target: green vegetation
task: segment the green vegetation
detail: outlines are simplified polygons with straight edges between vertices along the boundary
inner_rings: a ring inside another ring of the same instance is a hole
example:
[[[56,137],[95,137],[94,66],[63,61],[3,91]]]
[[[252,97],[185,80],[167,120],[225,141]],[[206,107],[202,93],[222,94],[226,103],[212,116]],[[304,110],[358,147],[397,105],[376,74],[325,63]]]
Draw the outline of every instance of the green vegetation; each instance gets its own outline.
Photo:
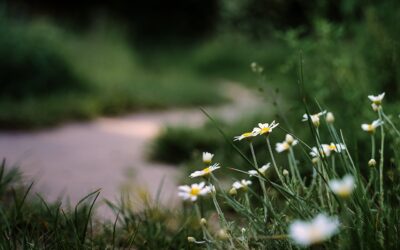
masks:
[[[99,194],[99,190],[86,196],[74,207],[68,207],[59,202],[49,203],[38,194],[34,194],[31,190],[32,186],[27,187],[22,184],[20,172],[15,168],[9,168],[3,161],[0,167],[0,249],[89,249],[93,248],[100,249],[128,248],[151,249],[158,247],[165,249],[179,247],[184,247],[188,245],[185,235],[189,232],[181,226],[189,221],[182,221],[186,218],[177,215],[176,213],[152,204],[146,204],[143,212],[134,212],[132,207],[126,206],[130,203],[113,204],[109,203],[111,209],[115,210],[118,221],[100,221],[95,214],[95,203]]]
[[[147,66],[143,65],[128,44],[122,33],[101,25],[87,34],[79,35],[66,32],[56,27],[47,21],[37,21],[28,25],[10,22],[3,25],[14,25],[12,32],[6,28],[2,30],[5,35],[0,45],[4,45],[0,52],[3,59],[4,89],[0,103],[0,123],[3,128],[33,128],[57,124],[62,121],[74,119],[88,119],[104,114],[113,115],[135,110],[211,104],[218,104],[223,102],[227,99],[219,94],[217,81],[192,71],[174,67],[175,63],[172,59],[159,67]],[[11,50],[14,39],[19,50]]]

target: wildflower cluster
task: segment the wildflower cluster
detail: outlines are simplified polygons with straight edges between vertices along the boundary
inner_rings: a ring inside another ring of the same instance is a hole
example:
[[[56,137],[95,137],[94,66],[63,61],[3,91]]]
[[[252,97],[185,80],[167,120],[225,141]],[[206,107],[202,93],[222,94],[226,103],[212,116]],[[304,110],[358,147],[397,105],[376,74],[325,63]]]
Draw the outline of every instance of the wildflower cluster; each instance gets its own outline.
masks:
[[[315,144],[310,146],[293,134],[286,134],[284,140],[275,144],[275,152],[287,157],[287,161],[277,163],[270,141],[272,131],[280,124],[273,121],[269,123],[260,123],[250,131],[234,137],[232,141],[245,141],[250,147],[252,161],[248,159],[249,165],[246,170],[230,168],[252,179],[241,178],[223,186],[213,172],[221,168],[218,163],[211,165],[213,154],[203,152],[203,161],[208,167],[191,173],[190,178],[203,177],[206,181],[190,186],[179,186],[179,195],[185,200],[196,201],[198,196],[210,194],[219,218],[218,226],[214,229],[209,228],[204,215],[196,208],[203,235],[202,240],[196,240],[189,235],[188,241],[193,244],[205,245],[209,249],[232,249],[241,248],[245,249],[262,248],[270,240],[284,241],[278,246],[289,248],[294,244],[303,247],[315,245],[335,246],[345,238],[343,235],[357,236],[361,239],[365,230],[356,227],[367,227],[376,231],[382,240],[388,217],[379,214],[385,212],[383,177],[384,155],[384,133],[383,124],[393,124],[383,112],[382,101],[385,93],[375,96],[367,96],[372,102],[373,110],[378,113],[378,118],[370,124],[361,124],[362,130],[370,133],[372,140],[372,155],[368,162],[371,172],[368,177],[363,176],[361,166],[356,166],[343,139],[338,133],[333,125],[335,118],[332,112],[322,111],[312,115],[304,114],[301,121],[309,121],[319,135],[315,137]],[[259,136],[265,139],[268,162],[259,167],[252,140]],[[381,132],[381,144],[379,165],[375,159],[374,134],[379,127]],[[221,200],[236,213],[231,221],[227,220],[221,206]],[[324,138],[319,133],[324,121],[331,137],[328,143],[320,143]],[[300,147],[312,157],[299,157],[297,150]],[[383,249],[385,241],[379,241],[376,245]],[[379,168],[378,173],[373,167],[378,164]],[[325,115],[325,120],[320,120]],[[342,236],[335,237],[338,233]],[[393,130],[397,130],[393,125]]]

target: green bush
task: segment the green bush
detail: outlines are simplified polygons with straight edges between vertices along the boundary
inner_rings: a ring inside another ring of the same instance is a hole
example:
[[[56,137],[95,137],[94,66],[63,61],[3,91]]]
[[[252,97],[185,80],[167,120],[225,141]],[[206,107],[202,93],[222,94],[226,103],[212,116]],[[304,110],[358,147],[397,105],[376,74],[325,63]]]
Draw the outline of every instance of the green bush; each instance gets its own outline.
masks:
[[[0,26],[0,73],[1,89],[0,94],[2,98],[19,99],[37,96],[45,96],[68,91],[82,91],[85,87],[82,82],[74,73],[69,65],[52,42],[43,34],[35,32],[17,22],[10,22],[1,17]]]

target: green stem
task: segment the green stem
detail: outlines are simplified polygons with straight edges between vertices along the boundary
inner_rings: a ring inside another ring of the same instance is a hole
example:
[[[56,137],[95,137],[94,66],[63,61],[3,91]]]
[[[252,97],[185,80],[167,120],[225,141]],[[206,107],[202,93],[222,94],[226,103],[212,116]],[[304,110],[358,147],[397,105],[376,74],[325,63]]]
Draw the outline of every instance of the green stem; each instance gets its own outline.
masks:
[[[268,137],[266,137],[267,144],[270,156],[274,167],[279,179],[283,185],[285,184],[284,180],[279,170],[278,169],[277,165],[274,158],[272,148]]]
[[[267,220],[267,215],[268,217],[267,210],[267,195],[264,182],[260,179],[262,178],[257,178],[259,179],[263,194],[263,198],[264,202],[263,207],[264,205],[264,222],[268,221]],[[255,166],[258,170],[258,165],[254,150],[254,148],[252,142],[250,142],[250,147],[254,163]],[[260,174],[259,172],[258,174]]]
[[[295,156],[294,155],[293,149],[290,147],[289,149],[289,153],[291,158],[295,173],[303,189],[305,189],[305,184],[304,184],[302,179],[297,165]]]
[[[254,148],[252,142],[250,142],[249,145],[250,145],[250,149],[252,154],[253,160],[256,168],[258,169],[258,165],[254,150]]]
[[[384,205],[384,197],[383,178],[383,174],[384,156],[384,139],[385,135],[383,126],[381,125],[380,129],[381,131],[381,142],[380,157],[379,172],[380,190],[380,201],[381,209],[383,209]],[[380,119],[382,118],[381,109],[380,109],[378,113],[379,113],[379,117]]]
[[[386,121],[391,125],[393,129],[397,134],[399,137],[400,135],[400,133],[392,122],[390,118],[384,114],[383,110],[381,108],[381,111],[380,111],[385,120]]]
[[[371,153],[371,159],[375,159],[375,139],[374,134],[371,134],[371,148],[372,146]]]

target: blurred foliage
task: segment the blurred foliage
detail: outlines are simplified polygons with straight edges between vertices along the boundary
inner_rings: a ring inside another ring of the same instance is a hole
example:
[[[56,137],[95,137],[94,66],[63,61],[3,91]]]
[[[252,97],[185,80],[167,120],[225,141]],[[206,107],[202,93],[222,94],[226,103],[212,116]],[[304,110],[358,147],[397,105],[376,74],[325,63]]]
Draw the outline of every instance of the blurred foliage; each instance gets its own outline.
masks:
[[[108,26],[104,23],[100,23],[85,35],[78,35],[65,31],[47,20],[38,20],[18,26],[24,34],[33,34],[37,37],[44,39],[57,48],[57,54],[62,61],[68,71],[82,81],[63,81],[69,78],[56,70],[58,64],[50,65],[45,61],[45,71],[39,71],[28,64],[29,69],[26,73],[28,77],[30,72],[37,73],[33,80],[40,76],[44,79],[52,79],[48,83],[55,86],[61,86],[47,88],[47,82],[39,81],[29,81],[25,78],[25,68],[20,68],[18,72],[14,71],[14,82],[19,76],[26,81],[16,85],[11,81],[9,85],[1,84],[3,96],[0,100],[0,126],[4,128],[35,128],[52,125],[73,119],[88,119],[104,114],[114,115],[133,110],[161,108],[221,103],[225,100],[216,89],[215,81],[205,76],[198,75],[189,68],[185,71],[174,67],[169,68],[142,65],[124,37],[122,32]],[[13,99],[8,89],[16,91],[18,95],[24,97],[17,101]],[[34,49],[32,53],[40,59],[46,51]],[[9,53],[15,53],[10,49],[3,49]],[[35,89],[28,87],[36,83]],[[6,35],[3,41],[8,41]],[[172,65],[169,60],[166,65]]]
[[[32,96],[43,96],[57,92],[58,93],[67,91],[83,91],[85,87],[80,79],[76,76],[60,53],[55,45],[47,37],[37,33],[33,30],[29,30],[19,23],[12,22],[8,22],[4,17],[0,17],[0,68],[1,90],[0,94],[1,98],[23,99]]]
[[[279,121],[283,127],[291,131],[293,127],[306,126],[301,120],[301,115],[305,113],[303,97],[312,113],[317,113],[321,109],[331,111],[336,115],[336,126],[343,130],[347,144],[361,159],[362,164],[366,164],[365,152],[369,152],[368,146],[362,142],[366,135],[360,128],[360,123],[370,123],[377,115],[372,111],[367,95],[387,92],[384,102],[386,113],[398,114],[400,80],[399,75],[400,63],[398,59],[400,55],[399,46],[400,37],[395,24],[400,17],[396,7],[398,3],[390,2],[365,9],[365,22],[356,23],[351,26],[330,22],[325,19],[314,19],[311,34],[302,28],[288,30],[277,34],[283,44],[281,48],[286,50],[279,59],[275,59],[275,67],[265,66],[265,74],[263,80],[257,86],[266,89],[270,86],[275,86],[280,88],[284,101],[288,104],[286,108],[278,107],[275,115],[259,115],[254,118],[246,118],[247,122],[242,121],[232,124],[222,126],[225,132],[232,138],[237,135],[249,130],[259,122],[269,122],[275,119]],[[213,151],[228,165],[240,166],[247,163],[241,159],[233,158],[231,146],[216,132],[212,132],[211,126],[207,125],[203,128],[195,130],[180,127],[167,129],[156,141],[152,155],[153,159],[176,162],[178,158],[191,162],[198,158],[199,154],[194,155],[190,152]],[[295,131],[296,135],[312,145],[311,135],[302,131]],[[304,84],[298,84],[301,77],[299,73],[300,59],[303,69]],[[266,161],[265,156],[258,156],[261,162]],[[392,141],[387,144],[396,148],[396,143]],[[284,134],[274,137],[283,140]],[[322,134],[322,138],[329,138],[329,134]],[[249,153],[249,148],[240,148],[245,152]],[[274,101],[272,97],[267,97],[270,103]],[[393,120],[398,123],[398,117]],[[268,45],[264,50],[269,50]]]

